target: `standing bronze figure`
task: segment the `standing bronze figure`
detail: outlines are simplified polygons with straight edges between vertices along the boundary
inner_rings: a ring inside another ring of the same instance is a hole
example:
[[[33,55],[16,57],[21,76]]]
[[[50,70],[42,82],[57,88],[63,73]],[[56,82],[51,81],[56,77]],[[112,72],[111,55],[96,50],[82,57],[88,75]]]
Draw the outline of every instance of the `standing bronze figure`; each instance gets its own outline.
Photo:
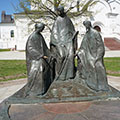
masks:
[[[56,80],[65,80],[69,79],[74,78],[75,74],[75,69],[74,58],[74,54],[77,48],[77,37],[76,39],[77,33],[76,34],[74,26],[73,24],[69,17],[68,17],[64,11],[64,7],[63,6],[59,6],[57,9],[58,16],[55,21],[53,26],[52,29],[51,35],[50,48],[52,52],[53,53],[54,53],[56,59],[55,68],[56,76]]]
[[[82,65],[81,70],[79,70],[81,77],[86,80],[87,85],[91,88],[97,91],[102,90],[108,90],[108,86],[106,72],[104,65],[103,59],[105,51],[104,44],[101,36],[100,33],[93,29],[90,21],[84,21],[83,23],[86,28],[86,34],[85,34],[81,44],[80,51],[78,54],[79,57]]]
[[[50,52],[41,33],[39,32],[42,32],[45,26],[43,23],[40,23],[35,25],[35,30],[30,36],[28,39],[26,46],[26,59],[28,75],[28,82],[25,88],[25,94],[29,96],[30,95],[34,96],[38,95],[42,95],[46,93],[47,90],[50,85],[51,81],[51,72],[49,64],[49,60]]]

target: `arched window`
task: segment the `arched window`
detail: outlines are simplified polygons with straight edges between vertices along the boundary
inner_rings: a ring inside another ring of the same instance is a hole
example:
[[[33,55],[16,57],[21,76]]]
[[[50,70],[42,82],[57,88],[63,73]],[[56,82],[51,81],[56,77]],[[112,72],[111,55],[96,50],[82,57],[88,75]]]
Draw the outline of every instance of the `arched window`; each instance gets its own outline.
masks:
[[[14,37],[14,30],[11,30],[10,32],[10,36],[13,37]]]
[[[101,32],[101,28],[98,26],[94,26],[94,29],[98,31],[99,32]]]

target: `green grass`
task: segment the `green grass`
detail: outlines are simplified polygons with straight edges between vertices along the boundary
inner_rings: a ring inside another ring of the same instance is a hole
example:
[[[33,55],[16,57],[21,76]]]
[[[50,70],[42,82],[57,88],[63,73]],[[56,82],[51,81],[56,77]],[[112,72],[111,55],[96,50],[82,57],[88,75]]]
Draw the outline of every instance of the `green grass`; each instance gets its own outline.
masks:
[[[117,57],[113,58],[104,58],[104,62],[107,72],[107,74],[115,76],[120,76],[120,57]]]
[[[0,49],[0,52],[10,51],[10,49]]]
[[[0,60],[0,81],[6,81],[14,79],[24,78],[27,77],[26,72],[27,74],[26,67],[26,61],[24,60]],[[108,75],[119,76],[120,76],[120,57],[118,58],[104,58],[104,61],[107,72]],[[75,61],[76,67],[77,65],[77,61]]]
[[[26,77],[26,61],[24,60],[0,60],[0,81],[15,79]]]
[[[110,57],[112,58],[104,58],[104,62],[106,69],[108,75],[116,76],[120,76],[120,57],[112,57],[114,58]],[[75,66],[77,66],[77,61],[75,58]]]

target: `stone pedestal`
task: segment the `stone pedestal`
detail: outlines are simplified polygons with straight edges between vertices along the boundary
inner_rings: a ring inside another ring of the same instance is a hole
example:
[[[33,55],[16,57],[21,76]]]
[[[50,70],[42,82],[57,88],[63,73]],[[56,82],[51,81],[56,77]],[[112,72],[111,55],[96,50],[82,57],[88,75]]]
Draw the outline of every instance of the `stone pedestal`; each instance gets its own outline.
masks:
[[[119,120],[120,118],[120,101],[118,100],[114,101],[106,101],[88,102],[70,102],[64,103],[66,102],[61,103],[57,103],[41,104],[11,104],[11,106],[9,109],[9,115],[12,120]]]
[[[112,87],[110,85],[109,87],[109,91],[100,91],[98,92],[89,88],[90,87],[86,86],[84,82],[70,80],[66,81],[59,81],[53,82],[46,94],[43,96],[32,96],[24,97],[22,96],[24,89],[24,87],[19,91],[12,96],[7,99],[1,104],[0,105],[0,120],[119,120],[120,116],[120,101],[118,100],[120,97],[120,92]]]

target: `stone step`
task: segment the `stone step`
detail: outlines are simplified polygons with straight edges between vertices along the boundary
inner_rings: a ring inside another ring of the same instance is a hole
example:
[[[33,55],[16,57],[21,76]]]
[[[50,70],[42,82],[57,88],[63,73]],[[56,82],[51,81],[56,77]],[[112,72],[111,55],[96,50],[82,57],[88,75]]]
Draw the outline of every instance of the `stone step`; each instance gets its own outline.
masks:
[[[120,41],[115,38],[104,38],[104,43],[106,47],[110,50],[120,50]]]

